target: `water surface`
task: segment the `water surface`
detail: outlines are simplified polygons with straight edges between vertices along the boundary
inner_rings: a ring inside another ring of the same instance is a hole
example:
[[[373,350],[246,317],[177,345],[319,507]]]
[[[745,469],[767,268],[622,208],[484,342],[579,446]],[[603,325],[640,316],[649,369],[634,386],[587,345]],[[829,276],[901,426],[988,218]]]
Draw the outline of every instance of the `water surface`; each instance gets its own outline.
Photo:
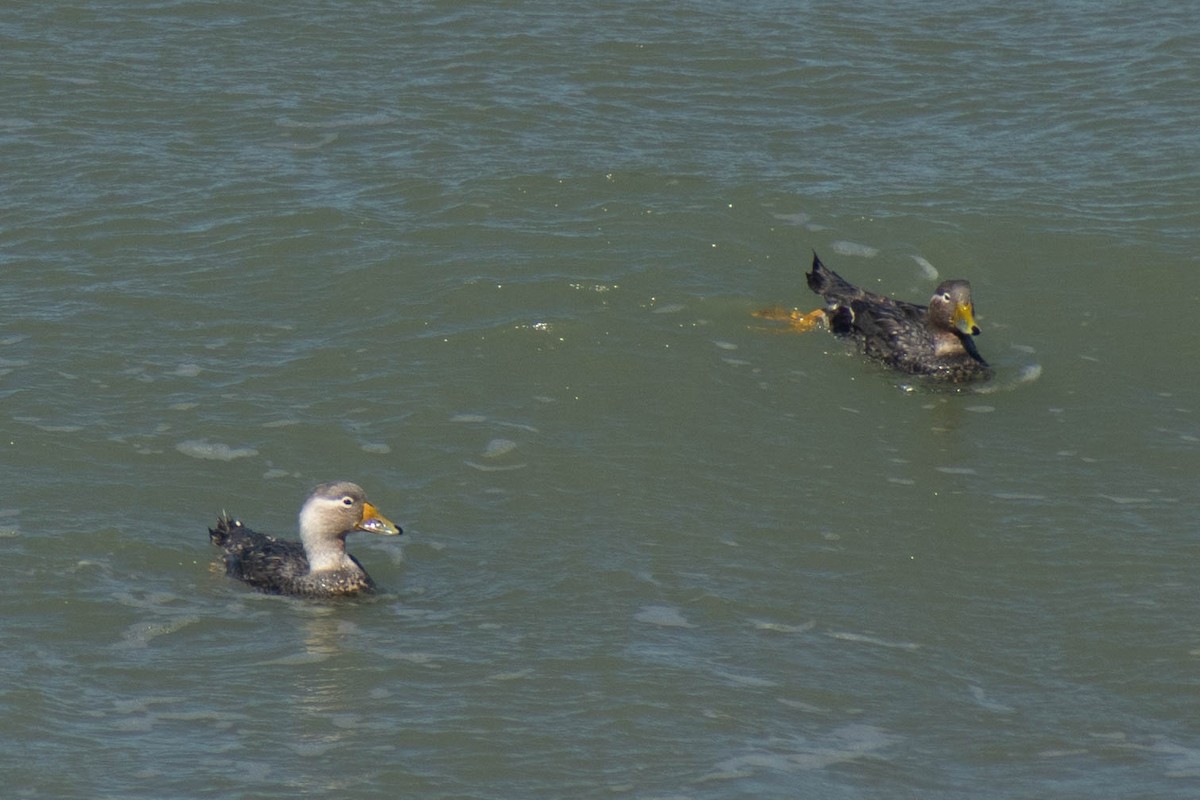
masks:
[[[1186,4],[687,3],[657,9],[612,0],[582,5],[83,3],[0,12],[4,60],[0,138],[7,188],[0,216],[0,471],[0,546],[4,553],[3,771],[14,797],[580,797],[1193,798],[1200,773],[1195,580],[1198,377],[1190,315],[1199,294],[1196,34]],[[779,335],[749,316],[764,305],[813,307],[802,273],[815,248],[832,268],[874,290],[921,302],[942,277],[969,278],[997,380],[981,392],[928,392],[862,361],[825,334]],[[352,478],[407,532],[403,540],[352,537],[351,548],[386,591],[371,599],[327,605],[254,595],[220,575],[204,529],[224,509],[258,528],[286,535],[310,486]]]

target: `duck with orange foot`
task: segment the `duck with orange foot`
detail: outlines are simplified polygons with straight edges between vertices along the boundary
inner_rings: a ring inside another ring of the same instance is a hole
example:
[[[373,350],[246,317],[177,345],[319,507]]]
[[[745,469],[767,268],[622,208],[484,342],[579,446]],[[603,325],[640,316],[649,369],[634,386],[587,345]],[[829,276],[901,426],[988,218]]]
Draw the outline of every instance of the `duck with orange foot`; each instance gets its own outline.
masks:
[[[975,320],[970,285],[966,280],[946,280],[937,287],[927,306],[902,301],[867,291],[850,283],[824,265],[814,252],[812,270],[806,274],[809,287],[826,300],[826,307],[806,314],[775,308],[757,312],[754,316],[788,323],[793,331],[803,332],[824,323],[834,335],[855,341],[866,356],[899,371],[946,383],[962,383],[987,379],[992,376],[992,369],[979,353],[973,339],[981,332]]]

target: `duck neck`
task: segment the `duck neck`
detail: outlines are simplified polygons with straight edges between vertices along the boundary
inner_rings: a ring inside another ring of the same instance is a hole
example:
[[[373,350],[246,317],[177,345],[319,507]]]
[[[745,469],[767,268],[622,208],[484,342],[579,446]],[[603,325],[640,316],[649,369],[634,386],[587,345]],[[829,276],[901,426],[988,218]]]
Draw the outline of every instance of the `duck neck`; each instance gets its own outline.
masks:
[[[349,531],[332,534],[322,530],[321,520],[316,518],[310,508],[306,507],[301,513],[299,520],[300,539],[308,559],[311,573],[341,569],[355,564],[346,553],[345,538]]]
[[[352,564],[349,557],[346,553],[344,534],[339,536],[322,538],[301,536],[309,563],[311,573],[335,570],[344,568]]]

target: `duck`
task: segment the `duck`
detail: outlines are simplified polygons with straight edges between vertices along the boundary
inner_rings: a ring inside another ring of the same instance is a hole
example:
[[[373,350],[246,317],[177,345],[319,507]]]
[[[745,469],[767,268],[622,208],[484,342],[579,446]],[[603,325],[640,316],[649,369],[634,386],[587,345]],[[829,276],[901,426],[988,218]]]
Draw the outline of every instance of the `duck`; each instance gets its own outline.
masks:
[[[402,530],[378,511],[358,484],[347,481],[335,481],[316,486],[302,506],[299,515],[299,541],[285,540],[251,530],[242,521],[222,512],[215,527],[209,529],[211,543],[221,548],[227,576],[243,582],[264,593],[314,598],[353,596],[372,592],[376,585],[359,561],[346,551],[346,536],[356,530],[391,536],[402,534]]]
[[[825,307],[806,314],[774,308],[756,312],[756,316],[789,322],[793,330],[803,332],[824,323],[834,335],[855,341],[865,356],[898,371],[945,383],[962,383],[989,379],[994,372],[978,351],[974,338],[982,333],[976,321],[970,283],[961,279],[945,280],[937,286],[927,305],[920,305],[869,292],[852,284],[824,265],[815,251],[811,271],[805,274],[809,288],[825,300]]]

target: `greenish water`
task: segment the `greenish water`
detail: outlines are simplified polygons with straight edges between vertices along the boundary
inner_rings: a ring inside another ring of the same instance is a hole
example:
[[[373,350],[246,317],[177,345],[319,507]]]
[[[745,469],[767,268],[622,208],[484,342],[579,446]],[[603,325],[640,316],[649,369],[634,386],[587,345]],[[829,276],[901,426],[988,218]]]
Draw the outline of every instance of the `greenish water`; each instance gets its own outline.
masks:
[[[0,13],[0,148],[7,188],[0,212],[0,552],[4,553],[0,765],[11,797],[439,797],[1194,798],[1200,772],[1196,555],[1199,379],[1189,318],[1200,292],[1196,258],[1200,151],[1192,114],[1200,95],[1193,17],[1186,4],[688,3],[669,5],[236,4],[44,4]],[[913,391],[823,334],[777,335],[750,316],[764,305],[815,307],[802,278],[813,249],[850,280],[921,302],[941,277],[969,278],[996,382],[977,393]],[[407,534],[398,541],[359,537],[350,547],[386,591],[370,600],[319,605],[251,594],[218,572],[205,529],[225,509],[257,528],[287,535],[312,484],[354,479]]]

